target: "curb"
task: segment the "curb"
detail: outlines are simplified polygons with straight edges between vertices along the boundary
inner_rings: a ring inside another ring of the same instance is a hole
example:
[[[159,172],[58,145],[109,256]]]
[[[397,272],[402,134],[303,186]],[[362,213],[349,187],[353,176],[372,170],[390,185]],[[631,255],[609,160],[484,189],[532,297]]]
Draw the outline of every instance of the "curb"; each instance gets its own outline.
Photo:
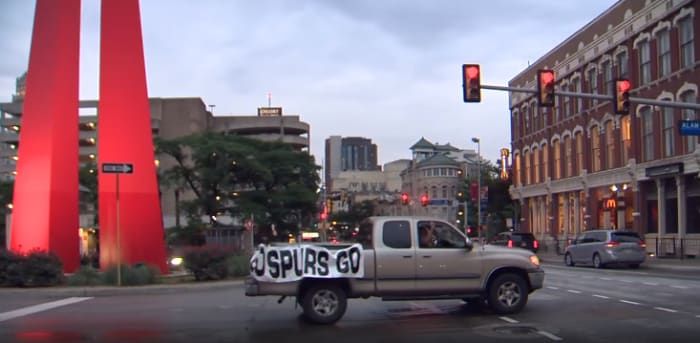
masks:
[[[121,287],[111,286],[75,287],[64,286],[40,288],[0,288],[0,296],[9,295],[25,295],[23,294],[54,296],[75,297],[84,297],[105,296],[128,295],[161,294],[166,294],[212,290],[224,289],[233,287],[243,285],[245,279],[235,279],[233,280],[189,283],[183,284],[132,286],[125,286]]]
[[[688,263],[678,260],[661,260],[654,258],[647,258],[646,261],[642,264],[640,269],[654,270],[659,271],[673,271],[700,272],[700,260],[697,262]],[[538,256],[543,263],[564,265],[563,255],[561,256],[548,255],[546,256]]]

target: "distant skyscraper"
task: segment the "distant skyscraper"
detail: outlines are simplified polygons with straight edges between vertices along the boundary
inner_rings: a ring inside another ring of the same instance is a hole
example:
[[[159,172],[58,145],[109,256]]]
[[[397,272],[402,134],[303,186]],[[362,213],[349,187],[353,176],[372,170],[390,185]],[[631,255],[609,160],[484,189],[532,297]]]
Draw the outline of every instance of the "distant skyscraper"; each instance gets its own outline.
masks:
[[[325,146],[325,175],[326,185],[329,190],[332,190],[332,180],[339,175],[340,171],[372,171],[381,169],[377,163],[377,147],[370,139],[359,137],[350,137],[332,136],[326,139]]]

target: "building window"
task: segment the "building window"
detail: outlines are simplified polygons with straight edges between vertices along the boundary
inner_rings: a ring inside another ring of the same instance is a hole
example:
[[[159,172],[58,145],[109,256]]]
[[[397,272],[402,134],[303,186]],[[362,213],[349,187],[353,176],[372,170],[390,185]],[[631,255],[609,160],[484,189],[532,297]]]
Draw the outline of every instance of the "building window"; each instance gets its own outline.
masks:
[[[522,109],[525,114],[524,118],[525,122],[525,126],[524,124],[525,130],[524,134],[527,135],[530,133],[530,113],[528,108],[526,107]]]
[[[568,177],[572,177],[573,175],[573,165],[572,144],[572,140],[570,136],[568,136],[564,138],[565,154],[565,161],[566,165],[565,176]]]
[[[674,112],[673,108],[667,107],[663,107],[663,129],[664,151],[664,157],[669,157],[675,155],[674,132]]]
[[[559,140],[557,140],[552,143],[552,146],[554,150],[554,178],[556,179],[560,179],[561,177],[561,149],[560,145],[561,145]]]
[[[614,163],[615,151],[614,121],[610,120],[611,121],[606,122],[605,126],[606,150],[606,168],[611,169],[615,167]]]
[[[448,198],[448,194],[447,193],[448,189],[447,186],[442,186],[442,197],[443,199],[447,199]]]
[[[695,150],[697,143],[697,136],[684,136],[686,151],[686,153],[691,153]],[[697,101],[695,92],[689,91],[684,93],[679,97],[680,101],[690,103],[696,103]],[[682,109],[682,116],[683,120],[698,120],[696,110],[690,109]]]
[[[432,186],[431,189],[431,198],[433,199],[437,199],[438,195],[437,188],[436,186]]]
[[[531,154],[529,151],[525,153],[525,185],[530,185],[531,183]]]
[[[628,56],[627,51],[623,51],[617,55],[616,56],[616,61],[618,69],[618,77],[621,78],[627,78],[628,76]]]
[[[515,154],[515,173],[514,171],[515,184],[518,186],[522,186],[522,182],[521,171],[522,171],[521,166],[521,159],[520,154]]]
[[[576,99],[574,103],[575,108],[574,106],[573,115],[577,114],[581,112],[583,108],[583,98],[579,97],[576,97]],[[581,78],[576,78],[573,82],[573,91],[578,93],[582,92]]]
[[[571,114],[571,110],[569,102],[570,97],[565,95],[563,104],[564,118],[568,118]],[[570,89],[568,85],[566,85],[562,88],[567,91],[570,91]]]
[[[654,151],[653,122],[653,118],[651,108],[647,106],[640,110],[640,114],[642,121],[643,155],[644,161],[649,161],[653,160],[654,156]]]
[[[651,66],[650,49],[649,42],[650,41],[646,40],[639,43],[639,50],[640,76],[640,84],[648,84],[651,80]]]
[[[688,16],[683,19],[679,21],[679,36],[680,46],[681,68],[692,67],[695,61],[694,54],[694,40],[693,25],[692,16]]]
[[[588,81],[590,93],[595,94],[599,93],[598,92],[597,75],[597,70],[594,68],[592,68],[588,70]],[[591,99],[591,107],[593,107],[597,105],[599,100],[595,99]]]
[[[613,94],[614,86],[613,84],[614,80],[613,74],[612,63],[609,61],[605,61],[602,65],[603,78],[604,78],[605,91],[607,95],[611,95]]]
[[[621,145],[620,143],[621,151],[621,162],[623,166],[627,165],[629,158],[629,154],[631,147],[631,121],[630,116],[623,116],[620,121],[620,133]]]
[[[547,145],[543,145],[542,148],[542,167],[543,171],[542,173],[543,177],[543,181],[547,179],[549,176],[549,172],[548,167],[549,169],[548,162],[549,158],[548,157],[548,150],[549,150]]]
[[[670,38],[669,29],[664,29],[657,34],[657,38],[658,60],[659,65],[658,67],[659,77],[663,77],[669,75],[671,71],[671,61]]]
[[[539,150],[534,148],[532,152],[533,156],[534,179],[534,183],[539,183],[540,181],[540,165]]]
[[[590,136],[591,134],[592,150],[592,161],[591,165],[592,165],[593,172],[597,172],[601,170],[600,151],[600,131],[598,126],[594,126],[591,130]]]
[[[581,174],[584,167],[584,161],[583,140],[583,136],[582,132],[578,132],[575,136],[576,146],[576,154],[577,168],[576,166],[577,174],[580,175]]]

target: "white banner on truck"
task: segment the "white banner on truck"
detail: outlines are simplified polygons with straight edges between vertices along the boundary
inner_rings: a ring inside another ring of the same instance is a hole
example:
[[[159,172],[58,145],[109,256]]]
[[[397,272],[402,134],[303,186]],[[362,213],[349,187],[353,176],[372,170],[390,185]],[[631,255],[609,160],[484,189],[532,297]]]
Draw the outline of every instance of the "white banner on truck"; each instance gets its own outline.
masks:
[[[364,274],[364,260],[362,246],[356,243],[347,248],[336,250],[330,250],[323,247],[310,245],[278,246],[268,246],[260,244],[251,258],[250,263],[250,271],[252,276],[259,281],[272,282],[287,282],[299,280],[306,277],[323,278],[362,278]]]

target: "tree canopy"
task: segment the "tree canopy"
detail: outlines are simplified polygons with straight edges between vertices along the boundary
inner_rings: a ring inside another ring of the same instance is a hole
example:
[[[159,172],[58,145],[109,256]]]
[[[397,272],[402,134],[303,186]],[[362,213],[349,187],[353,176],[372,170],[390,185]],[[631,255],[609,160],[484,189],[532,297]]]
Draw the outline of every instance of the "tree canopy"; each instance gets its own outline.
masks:
[[[257,223],[265,225],[273,223],[281,227],[306,223],[315,215],[318,197],[317,192],[319,185],[319,168],[308,153],[295,150],[289,145],[281,142],[264,142],[240,136],[220,133],[204,133],[168,140],[156,139],[156,153],[168,156],[176,162],[171,168],[163,168],[161,163],[161,183],[167,187],[191,191],[195,200],[183,201],[183,206],[189,220],[198,221],[202,215],[212,219],[210,223],[215,226],[217,216],[225,215],[241,218],[254,215]]]

